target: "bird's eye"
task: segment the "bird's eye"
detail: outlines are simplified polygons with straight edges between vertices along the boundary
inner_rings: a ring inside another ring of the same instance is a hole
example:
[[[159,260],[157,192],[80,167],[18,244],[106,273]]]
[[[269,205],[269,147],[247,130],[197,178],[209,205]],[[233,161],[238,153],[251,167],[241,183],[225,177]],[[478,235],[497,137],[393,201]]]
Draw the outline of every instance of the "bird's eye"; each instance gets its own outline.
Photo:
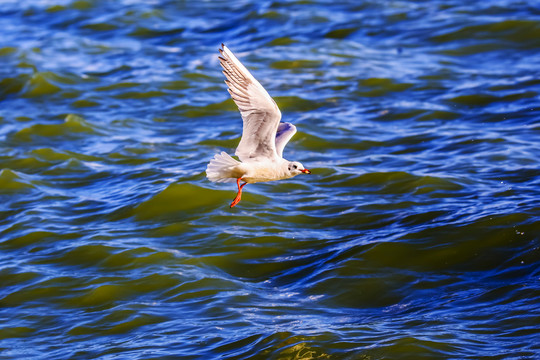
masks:
[[[297,165],[293,165],[293,168],[296,169],[297,169]]]

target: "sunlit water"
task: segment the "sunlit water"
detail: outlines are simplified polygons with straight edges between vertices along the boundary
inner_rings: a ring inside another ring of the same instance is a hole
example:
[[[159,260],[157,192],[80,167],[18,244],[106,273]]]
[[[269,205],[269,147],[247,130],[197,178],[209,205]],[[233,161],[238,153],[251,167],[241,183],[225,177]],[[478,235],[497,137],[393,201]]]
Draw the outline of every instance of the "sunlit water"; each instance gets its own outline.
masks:
[[[12,0],[0,4],[0,359],[532,359],[540,357],[540,97],[540,6],[537,1],[367,1],[190,2],[186,1]],[[279,182],[248,185],[239,206],[229,210],[236,184],[210,184],[204,173],[207,162],[220,150],[233,154],[241,133],[241,120],[224,84],[216,52],[222,41],[231,48],[275,98],[286,120],[294,123],[299,130],[285,150],[285,158],[302,162],[314,174]]]

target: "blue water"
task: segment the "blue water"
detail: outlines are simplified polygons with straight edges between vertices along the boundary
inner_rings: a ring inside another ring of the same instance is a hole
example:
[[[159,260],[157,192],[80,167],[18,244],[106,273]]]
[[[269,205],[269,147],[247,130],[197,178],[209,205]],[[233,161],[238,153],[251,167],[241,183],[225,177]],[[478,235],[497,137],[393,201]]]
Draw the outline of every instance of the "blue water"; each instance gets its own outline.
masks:
[[[0,2],[0,320],[0,359],[540,359],[540,85],[540,4],[536,1],[492,1],[465,3],[461,1],[314,1],[232,2],[38,0]],[[230,209],[237,185],[210,183],[204,173],[208,161],[221,150],[232,154],[241,137],[241,118],[226,89],[217,56],[221,43],[228,45],[275,99],[285,120],[299,128],[284,152],[286,158],[301,162],[314,173],[279,182],[247,184],[240,204]]]

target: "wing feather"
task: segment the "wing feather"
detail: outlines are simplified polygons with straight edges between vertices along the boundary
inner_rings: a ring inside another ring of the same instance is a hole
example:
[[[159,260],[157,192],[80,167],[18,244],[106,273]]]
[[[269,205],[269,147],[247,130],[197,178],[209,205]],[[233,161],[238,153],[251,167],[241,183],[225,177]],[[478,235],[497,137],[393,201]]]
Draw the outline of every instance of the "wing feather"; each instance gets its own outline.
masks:
[[[281,113],[277,105],[264,88],[252,75],[226,46],[222,44],[222,49],[219,49],[221,55],[219,59],[225,75],[229,93],[239,109],[243,120],[243,131],[241,140],[236,150],[235,154],[243,161],[250,159],[261,158],[270,158],[274,159],[281,156],[282,150],[278,152],[276,148],[276,134],[281,117]]]
[[[283,152],[284,148],[289,141],[296,132],[297,131],[296,127],[292,124],[287,122],[281,122],[278,127],[276,137],[276,149],[278,156],[283,157]]]

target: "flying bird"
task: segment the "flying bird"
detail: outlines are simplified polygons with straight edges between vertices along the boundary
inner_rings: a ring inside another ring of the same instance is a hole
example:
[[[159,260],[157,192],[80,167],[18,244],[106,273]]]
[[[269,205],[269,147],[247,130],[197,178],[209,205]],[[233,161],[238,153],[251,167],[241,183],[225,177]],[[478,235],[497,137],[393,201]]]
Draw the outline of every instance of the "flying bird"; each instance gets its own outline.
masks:
[[[246,184],[251,183],[271,181],[291,178],[301,173],[310,174],[310,170],[306,169],[300,162],[283,159],[283,150],[287,143],[296,132],[296,128],[293,124],[286,122],[281,122],[281,113],[276,103],[264,88],[226,46],[221,44],[219,60],[223,70],[230,95],[238,107],[243,121],[243,130],[241,140],[235,153],[241,161],[236,160],[224,152],[215,155],[208,165],[206,171],[208,179],[214,182],[237,182],[238,192],[230,207],[234,207],[241,200],[242,190]]]

